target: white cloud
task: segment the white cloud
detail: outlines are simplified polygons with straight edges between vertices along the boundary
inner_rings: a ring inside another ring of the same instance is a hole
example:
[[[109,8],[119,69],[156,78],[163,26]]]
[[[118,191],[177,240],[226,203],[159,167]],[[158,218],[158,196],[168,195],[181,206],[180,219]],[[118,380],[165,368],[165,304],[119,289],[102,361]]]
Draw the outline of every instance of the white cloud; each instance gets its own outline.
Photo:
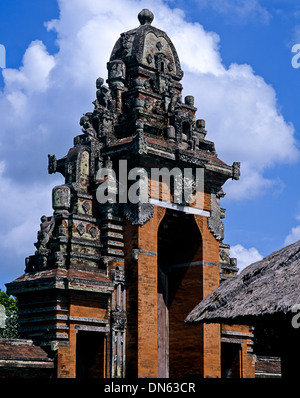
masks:
[[[296,241],[300,240],[300,225],[297,226],[291,229],[291,231],[287,236],[285,239],[284,244],[284,246],[286,246],[293,243],[298,242]]]
[[[278,180],[269,180],[264,177],[264,171],[276,164],[292,163],[299,159],[299,152],[296,144],[294,127],[285,121],[283,115],[279,113],[275,90],[265,83],[261,76],[256,76],[250,67],[246,65],[232,65],[221,74],[193,74],[186,79],[185,89],[196,91],[195,102],[200,112],[200,117],[205,119],[208,132],[207,138],[215,142],[217,151],[221,159],[230,164],[234,161],[241,161],[241,178],[238,183],[230,184],[226,188],[229,197],[238,199],[254,197],[277,185]]]
[[[48,87],[49,81],[49,73],[55,64],[54,57],[48,53],[44,45],[41,41],[36,40],[36,41],[31,42],[24,55],[23,60],[23,65],[19,70],[13,69],[4,69],[3,74],[5,85],[6,93],[9,94],[13,92],[24,92],[28,94],[35,92],[45,92]]]
[[[239,269],[239,273],[240,272],[249,265],[253,263],[262,259],[263,257],[258,251],[257,249],[252,247],[248,249],[243,246],[239,244],[236,245],[231,247],[230,250],[230,256],[234,258],[237,258],[237,265]]]
[[[18,183],[7,176],[5,169],[5,161],[0,161],[0,218],[1,222],[0,229],[0,252],[1,256],[0,267],[1,271],[0,286],[0,290],[5,290],[4,283],[10,282],[23,273],[25,265],[25,257],[34,254],[35,250],[34,244],[37,240],[37,232],[40,227],[40,219],[43,214],[50,216],[53,212],[51,204],[51,191],[54,186],[62,183],[61,178],[50,178],[48,181],[36,183]]]
[[[29,248],[34,251],[33,245],[37,238],[36,234],[39,227],[40,218],[44,213],[48,216],[52,214],[51,195],[52,188],[62,180],[57,178],[46,183],[30,184],[17,184],[10,178],[5,175],[5,164],[3,160],[0,164],[0,218],[2,223],[2,227],[0,231],[0,251],[7,250],[13,250],[17,254],[28,255],[34,253],[28,253]]]
[[[299,160],[299,152],[295,138],[295,131],[294,126],[286,121],[281,113],[275,90],[253,71],[250,65],[240,65],[233,63],[227,68],[223,65],[219,50],[220,42],[219,36],[213,32],[206,32],[199,23],[187,23],[179,13],[172,24],[162,20],[163,29],[167,31],[177,49],[185,75],[183,79],[184,95],[190,94],[195,96],[195,104],[198,108],[197,117],[205,119],[208,132],[207,139],[214,141],[220,158],[229,164],[235,161],[241,162],[241,178],[239,182],[228,182],[225,188],[229,199],[249,199],[275,189],[278,193],[278,185],[282,186],[282,182],[277,179],[273,180],[268,179],[263,175],[267,169],[277,164],[289,164]],[[171,13],[169,19],[174,17]]]

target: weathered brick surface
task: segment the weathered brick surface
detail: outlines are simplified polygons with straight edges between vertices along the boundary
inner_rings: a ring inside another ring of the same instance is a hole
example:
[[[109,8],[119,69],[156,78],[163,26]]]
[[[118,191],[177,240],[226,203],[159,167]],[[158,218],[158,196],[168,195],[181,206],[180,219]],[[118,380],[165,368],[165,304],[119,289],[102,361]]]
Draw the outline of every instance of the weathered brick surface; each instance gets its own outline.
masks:
[[[124,235],[130,239],[127,243],[125,252],[126,256],[125,269],[127,273],[128,282],[127,305],[128,319],[127,348],[128,352],[127,361],[127,374],[139,377],[156,377],[157,373],[157,254],[157,232],[159,224],[164,212],[155,207],[155,212],[153,218],[147,223],[142,226],[133,226],[128,224]],[[148,254],[139,252],[137,261],[133,260],[131,254],[133,249],[137,249],[143,251],[152,252]]]
[[[247,352],[247,349],[252,346],[248,344],[252,341],[251,333],[252,334],[247,325],[240,325],[236,324],[232,325],[222,324],[222,331],[226,332],[230,332],[232,337],[245,341],[241,345],[239,350],[239,354],[238,365],[236,368],[236,374],[241,378],[255,378],[255,361],[254,357]]]
[[[107,299],[99,297],[96,297],[92,294],[88,294],[85,293],[81,294],[73,294],[70,303],[70,316],[86,318],[91,318],[106,319],[108,318]]]
[[[75,329],[75,325],[89,325],[88,321],[86,324],[85,319],[108,319],[107,299],[90,294],[82,292],[80,293],[75,293],[70,297],[69,314],[71,318],[69,322],[69,340],[67,345],[59,345],[58,352],[58,356],[57,377],[62,378],[72,378],[76,377],[76,363],[77,341],[77,329]],[[107,364],[109,364],[108,354],[105,349],[104,359]],[[109,370],[109,366],[104,367],[104,368]],[[72,320],[72,317],[77,319]]]
[[[218,244],[206,226],[206,218],[200,216],[196,226],[208,242],[204,242],[201,238],[195,248],[191,247],[191,251],[185,256],[187,262],[201,262],[197,265],[176,268],[171,272],[169,280],[170,289],[169,324],[170,335],[169,344],[170,377],[178,377],[190,374],[199,374],[205,377],[220,377],[220,327],[216,325],[206,325],[192,326],[185,324],[184,320],[193,307],[208,294],[214,290],[219,282],[219,269],[216,265],[202,264],[201,261],[214,262],[218,261]],[[129,280],[127,298],[128,323],[127,344],[127,373],[141,377],[156,377],[157,373],[157,255],[158,226],[166,210],[156,208],[154,218],[141,227],[127,224],[124,231],[125,251],[125,266]],[[133,261],[129,254],[133,248],[138,248],[153,254],[139,253],[137,264]],[[216,253],[211,253],[213,249]],[[180,257],[180,261],[185,259]]]
[[[70,328],[69,335],[69,340],[68,345],[60,345],[58,349],[57,364],[57,378],[75,378],[76,376],[76,331],[72,328]]]

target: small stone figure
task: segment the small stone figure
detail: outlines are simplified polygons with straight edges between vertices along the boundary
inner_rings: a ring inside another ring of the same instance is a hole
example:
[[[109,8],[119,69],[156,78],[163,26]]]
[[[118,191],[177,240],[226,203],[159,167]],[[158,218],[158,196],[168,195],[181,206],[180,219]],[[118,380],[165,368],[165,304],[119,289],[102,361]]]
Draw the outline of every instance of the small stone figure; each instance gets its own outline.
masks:
[[[83,115],[80,120],[80,124],[83,128],[82,129],[83,133],[90,137],[94,138],[98,135],[97,134],[88,117],[89,116]]]
[[[55,223],[53,217],[48,218],[44,214],[41,218],[40,231],[38,231],[38,242],[35,243],[36,249],[37,247],[39,254],[44,253],[48,251],[47,248],[47,244],[49,240],[52,235]]]
[[[114,106],[114,102],[111,93],[110,89],[107,86],[103,85],[104,80],[103,79],[99,77],[96,81],[96,86],[97,90],[96,94],[98,102],[102,106],[106,109],[112,110]]]

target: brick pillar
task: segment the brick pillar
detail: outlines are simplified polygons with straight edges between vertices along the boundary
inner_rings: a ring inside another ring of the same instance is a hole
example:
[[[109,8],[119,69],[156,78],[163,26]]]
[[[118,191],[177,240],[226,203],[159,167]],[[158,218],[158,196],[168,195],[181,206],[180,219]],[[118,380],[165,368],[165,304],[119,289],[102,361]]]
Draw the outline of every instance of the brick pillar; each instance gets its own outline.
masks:
[[[138,335],[139,346],[138,359],[138,377],[157,377],[157,234],[159,225],[165,213],[165,209],[155,207],[154,217],[145,224],[139,227],[138,240],[138,247],[139,251],[138,258]]]
[[[143,378],[148,378],[157,377],[157,230],[165,212],[164,208],[155,207],[153,216],[148,222],[141,226],[133,225],[128,222],[124,229],[125,257],[126,255],[125,266],[128,284],[127,291],[127,313],[128,317],[127,340],[127,376]]]
[[[77,333],[70,325],[69,338],[69,345],[60,345],[58,349],[57,372],[57,378],[76,378],[76,337]]]
[[[253,356],[249,356],[247,350],[248,346],[247,342],[252,340],[251,339],[245,340],[242,346],[242,351],[241,356],[242,354],[241,361],[241,378],[255,378],[255,361]],[[245,325],[246,332],[249,332],[249,328]]]
[[[204,298],[215,290],[219,284],[219,244],[207,227],[207,221],[206,217],[195,215],[195,220],[202,236],[203,262],[203,289],[202,293]],[[202,324],[202,343],[201,341],[203,356],[202,355],[203,366],[203,377],[221,377],[221,329],[219,324]]]

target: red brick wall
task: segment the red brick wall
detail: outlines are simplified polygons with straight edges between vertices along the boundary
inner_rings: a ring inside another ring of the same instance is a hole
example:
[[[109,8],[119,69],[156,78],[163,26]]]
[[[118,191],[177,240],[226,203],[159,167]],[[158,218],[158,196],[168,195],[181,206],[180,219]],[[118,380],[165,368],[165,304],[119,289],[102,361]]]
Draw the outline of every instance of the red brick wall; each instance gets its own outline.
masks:
[[[240,336],[241,339],[244,339],[244,343],[240,346],[239,366],[239,370],[238,370],[240,378],[255,378],[255,362],[254,357],[248,355],[247,351],[248,343],[252,341],[252,337],[244,337]],[[245,325],[230,325],[222,324],[222,331],[227,331],[240,333],[251,334],[250,329],[249,331],[249,326]]]
[[[151,220],[142,226],[135,226],[128,222],[124,228],[124,236],[125,268],[128,281],[127,296],[127,310],[128,316],[127,339],[127,376],[143,378],[157,376],[157,256],[139,253],[137,262],[132,259],[132,249],[136,249],[143,250],[148,252],[157,253],[157,232],[159,224],[164,214],[165,209],[155,207],[155,213]]]
[[[166,209],[155,207],[155,213],[152,219],[142,226],[133,226],[128,222],[124,227],[125,259],[125,267],[128,280],[127,303],[128,320],[127,337],[127,376],[148,377],[157,377],[157,256],[139,253],[137,263],[131,258],[132,248],[157,253],[158,228]],[[204,297],[215,289],[219,282],[219,267],[215,265],[201,264],[178,269],[172,273],[171,284],[175,286],[173,301],[170,307],[170,377],[176,377],[191,374],[200,374],[205,377],[220,377],[220,325],[205,325],[191,326],[184,323],[186,316]],[[196,223],[202,236],[198,249],[193,251],[194,255],[188,261],[201,261],[213,263],[219,263],[219,248],[218,243],[207,228],[207,218],[199,216],[195,216]]]
[[[69,344],[65,346],[60,344],[58,351],[57,368],[57,378],[76,378],[76,332],[73,327],[70,327],[69,334]]]
[[[85,293],[73,293],[70,298],[69,315],[73,317],[108,319],[107,300],[99,297],[96,298],[92,293]],[[80,324],[80,321],[69,321],[69,341],[68,345],[59,345],[58,352],[57,373],[57,377],[62,378],[72,378],[76,377],[76,347],[77,331],[74,327],[75,324]],[[109,374],[109,353],[105,350],[106,373]]]
[[[201,300],[214,291],[219,284],[219,266],[217,265],[219,262],[219,243],[212,235],[207,226],[207,218],[195,214],[195,220],[201,233],[203,244],[202,251],[203,249],[203,274],[202,279],[203,283]],[[220,342],[221,338],[220,333],[220,325],[216,324],[203,324],[202,338],[203,372],[203,377],[221,377],[221,349]],[[211,266],[209,263],[216,264]]]

